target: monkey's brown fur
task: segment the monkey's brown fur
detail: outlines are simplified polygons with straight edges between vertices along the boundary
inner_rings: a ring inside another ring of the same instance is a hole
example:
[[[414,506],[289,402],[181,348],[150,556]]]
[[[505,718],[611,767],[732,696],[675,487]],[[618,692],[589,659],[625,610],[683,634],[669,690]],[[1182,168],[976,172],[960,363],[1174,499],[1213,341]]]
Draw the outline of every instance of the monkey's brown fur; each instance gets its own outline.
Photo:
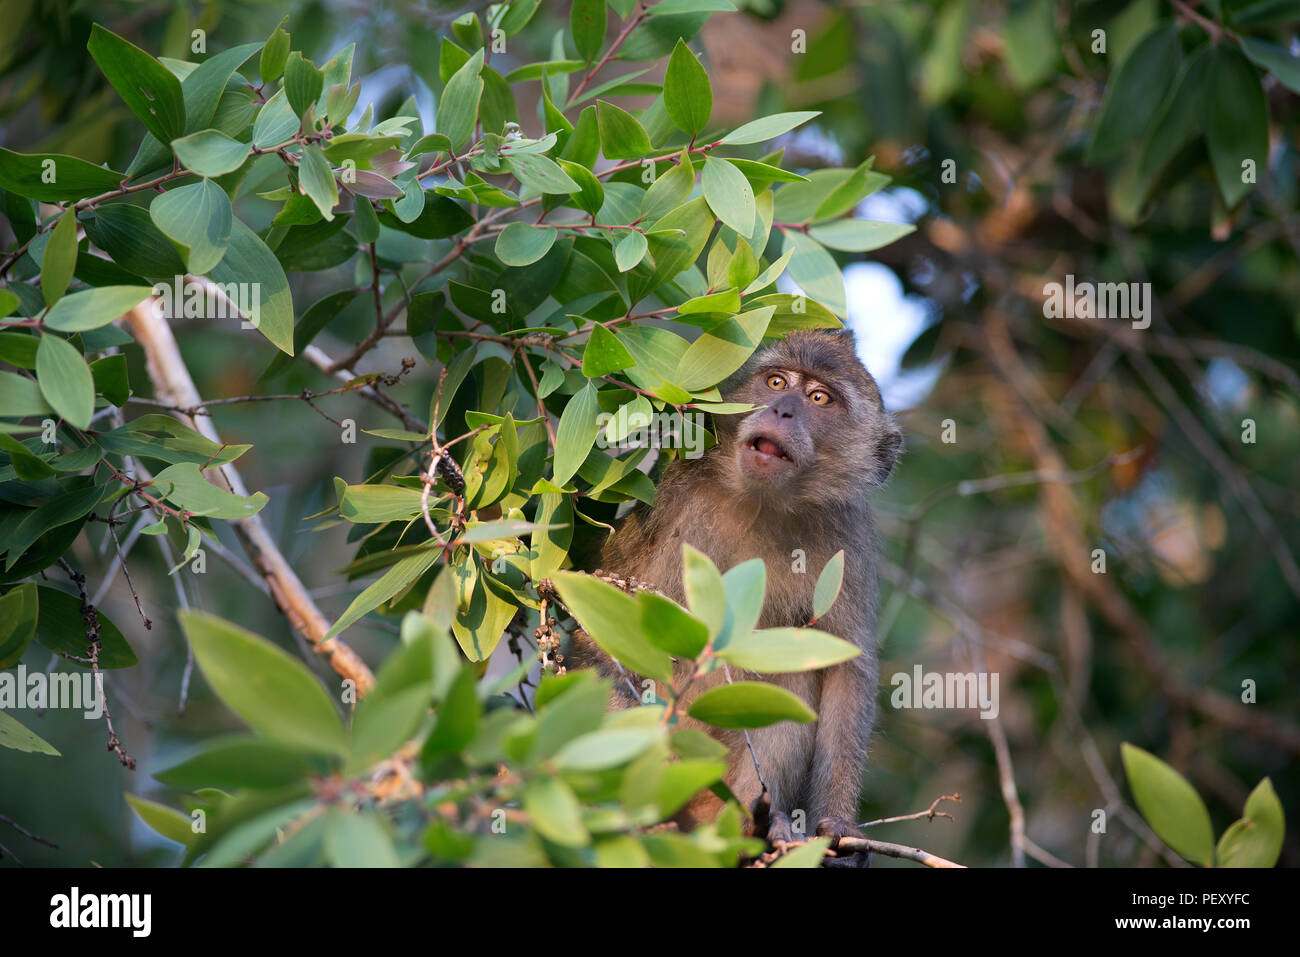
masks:
[[[818,573],[839,549],[845,552],[844,585],[836,603],[816,627],[855,643],[863,653],[851,661],[818,672],[762,676],[800,696],[820,716],[812,725],[784,721],[749,733],[772,799],[772,838],[790,840],[788,814],[800,808],[819,831],[836,837],[851,833],[874,716],[878,669],[873,631],[877,591],[875,526],[865,493],[888,477],[902,444],[900,429],[883,407],[876,383],[857,357],[851,334],[840,331],[799,331],[760,351],[724,387],[725,400],[764,407],[744,416],[717,416],[718,444],[700,459],[676,461],[666,470],[653,507],[642,506],[627,517],[600,554],[602,569],[652,582],[683,605],[682,546],[686,542],[709,556],[722,571],[757,556],[765,561],[768,587],[759,627],[803,626],[812,618],[812,597]],[[742,732],[705,727],[683,716],[681,726],[703,728],[729,748],[727,784],[747,808],[761,795],[761,786]],[[595,666],[617,678],[612,708],[638,704],[628,685],[642,689],[638,675],[629,680],[600,648],[579,632],[568,660],[573,667]],[[678,818],[686,827],[714,817],[722,803],[708,793],[690,804]],[[723,668],[696,679],[687,692],[682,712],[697,695],[727,680]],[[784,456],[773,456],[750,446],[761,438],[775,443]],[[829,405],[817,405],[811,397],[820,390],[832,396]],[[799,549],[804,555],[803,572],[793,571]],[[732,680],[755,677],[732,670]],[[776,374],[785,388],[771,388]]]

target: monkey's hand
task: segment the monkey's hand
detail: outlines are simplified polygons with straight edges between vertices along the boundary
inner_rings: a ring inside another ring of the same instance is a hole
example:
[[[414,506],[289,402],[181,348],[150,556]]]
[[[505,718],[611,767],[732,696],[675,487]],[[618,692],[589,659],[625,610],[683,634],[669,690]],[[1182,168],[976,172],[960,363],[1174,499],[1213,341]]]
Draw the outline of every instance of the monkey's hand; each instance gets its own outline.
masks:
[[[865,836],[851,823],[832,816],[819,821],[816,830],[817,835],[831,838],[829,848],[834,851],[842,837],[860,837]],[[870,853],[865,851],[846,853],[836,851],[837,856],[824,858],[822,863],[825,868],[869,868],[871,863]]]

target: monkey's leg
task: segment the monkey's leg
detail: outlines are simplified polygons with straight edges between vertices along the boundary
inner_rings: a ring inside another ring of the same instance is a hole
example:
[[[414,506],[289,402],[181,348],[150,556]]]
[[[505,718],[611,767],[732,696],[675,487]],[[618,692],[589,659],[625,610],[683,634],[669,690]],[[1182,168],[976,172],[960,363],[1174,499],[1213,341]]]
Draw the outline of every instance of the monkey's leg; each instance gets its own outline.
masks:
[[[812,816],[817,822],[817,835],[830,837],[832,849],[844,836],[861,836],[855,825],[862,774],[874,711],[873,659],[866,650],[860,658],[824,671],[812,777]],[[864,861],[846,866],[869,866],[869,861]]]

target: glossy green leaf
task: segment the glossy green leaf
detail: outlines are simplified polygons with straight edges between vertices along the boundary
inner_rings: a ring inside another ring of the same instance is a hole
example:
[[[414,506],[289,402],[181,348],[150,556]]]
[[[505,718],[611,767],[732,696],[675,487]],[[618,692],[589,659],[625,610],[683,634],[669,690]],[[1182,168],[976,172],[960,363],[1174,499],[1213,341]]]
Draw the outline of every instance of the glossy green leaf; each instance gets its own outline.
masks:
[[[87,48],[106,77],[128,107],[159,141],[166,143],[183,134],[185,129],[185,107],[180,81],[151,55],[98,24],[93,24]]]
[[[627,349],[613,333],[600,324],[592,326],[591,334],[584,348],[582,360],[582,373],[589,378],[597,378],[635,365],[635,361]]]
[[[825,668],[851,659],[860,655],[860,650],[852,643],[811,628],[770,628],[735,636],[717,654],[733,665],[761,674],[799,672]]]
[[[1213,862],[1215,846],[1208,812],[1201,798],[1183,776],[1167,764],[1148,752],[1124,742],[1121,749],[1125,772],[1139,810],[1155,832],[1169,847],[1187,859],[1203,866],[1210,866]]]
[[[150,216],[161,231],[180,247],[192,274],[205,274],[220,262],[229,243],[232,231],[233,217],[230,201],[225,191],[207,178],[195,184],[174,188],[156,197],[150,207]]]
[[[597,100],[597,125],[601,150],[607,159],[628,159],[639,158],[651,152],[652,148],[645,130],[632,114],[603,100]]]
[[[53,409],[70,424],[80,429],[88,429],[94,408],[94,386],[92,374],[80,351],[65,339],[50,333],[41,337],[36,356],[36,374],[42,393]]]
[[[42,257],[40,282],[42,294],[47,305],[53,305],[64,294],[73,275],[78,255],[77,224],[74,210],[68,210],[60,218],[49,238]]]
[[[845,562],[845,553],[842,548],[827,562],[819,575],[815,588],[813,600],[813,615],[820,619],[830,610],[840,593],[842,587]]]
[[[587,575],[571,572],[558,571],[551,576],[563,601],[590,637],[611,656],[636,673],[668,682],[672,676],[672,662],[668,654],[650,643],[642,634],[630,627],[642,619],[640,609],[636,599],[612,585]]]
[[[595,385],[589,382],[586,386],[570,399],[561,415],[556,435],[555,452],[553,467],[553,480],[560,485],[564,485],[571,479],[592,449],[599,427],[597,416],[599,409]]]
[[[182,165],[202,177],[218,177],[239,168],[251,153],[249,145],[235,140],[218,130],[206,129],[172,140],[171,145]]]
[[[664,105],[673,121],[680,130],[694,138],[708,125],[712,111],[712,91],[707,72],[696,56],[679,38],[667,66],[663,87]]]
[[[304,146],[299,168],[300,186],[317,207],[326,221],[333,220],[333,210],[339,200],[338,188],[332,168],[319,147],[309,144]]]
[[[746,123],[721,139],[721,145],[739,145],[761,143],[781,135],[820,115],[820,111],[801,111],[774,114]]]
[[[719,219],[743,237],[753,232],[756,213],[755,199],[753,189],[742,173],[731,163],[723,159],[707,157],[701,179],[704,196],[710,207]]]
[[[458,152],[469,140],[473,132],[485,83],[480,75],[483,64],[483,50],[478,50],[460,67],[447,83],[438,104],[436,119],[436,131],[447,136],[453,150]]]
[[[1216,180],[1226,205],[1232,209],[1252,188],[1260,173],[1268,164],[1268,105],[1256,71],[1245,58],[1225,44],[1218,47],[1209,54],[1202,123]]]
[[[1181,49],[1176,26],[1170,23],[1153,30],[1132,50],[1112,76],[1107,86],[1100,110],[1100,117],[1087,152],[1088,162],[1107,162],[1141,137],[1176,78],[1181,57]]]
[[[217,283],[251,283],[256,293],[256,307],[248,318],[267,339],[288,356],[294,354],[293,332],[294,322],[293,305],[288,281],[280,262],[257,234],[237,217],[232,222],[231,238],[223,259],[209,271],[210,278]]]
[[[816,714],[798,697],[784,688],[761,682],[739,681],[717,687],[703,693],[690,705],[689,714],[696,719],[721,728],[761,728],[787,719],[806,724],[816,719]]]
[[[588,63],[593,61],[603,45],[606,28],[606,0],[574,0],[570,7],[570,28],[576,49],[581,57]]]
[[[181,625],[204,677],[222,702],[264,738],[314,753],[347,755],[346,735],[336,709],[313,674],[306,667],[266,640],[211,614],[186,609],[179,613]]]
[[[67,332],[79,332],[98,328],[112,322],[148,297],[152,291],[150,287],[132,286],[104,286],[67,295],[52,307],[45,319],[46,328]]]

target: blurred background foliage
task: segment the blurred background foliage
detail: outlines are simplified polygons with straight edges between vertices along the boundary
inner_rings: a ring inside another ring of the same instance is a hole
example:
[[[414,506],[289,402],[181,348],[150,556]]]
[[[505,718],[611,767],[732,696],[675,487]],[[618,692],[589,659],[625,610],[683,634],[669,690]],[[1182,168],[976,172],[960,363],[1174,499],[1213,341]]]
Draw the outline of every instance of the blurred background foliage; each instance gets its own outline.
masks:
[[[1300,354],[1300,218],[1296,214],[1300,140],[1300,4],[1291,0],[1150,0],[837,3],[737,0],[742,12],[715,15],[698,37],[714,90],[714,123],[740,123],[760,112],[818,108],[824,115],[784,143],[787,169],[855,165],[870,154],[895,185],[868,199],[870,218],[916,221],[918,232],[868,257],[843,253],[852,325],[907,434],[908,453],[879,501],[884,537],[881,716],[863,792],[862,820],[908,813],[956,791],[955,819],[876,827],[872,836],[920,846],[971,866],[1060,859],[1071,864],[1155,864],[1161,859],[1130,809],[1118,745],[1131,740],[1179,768],[1207,800],[1217,833],[1235,819],[1255,782],[1270,775],[1285,807],[1295,808],[1300,747],[1300,614],[1297,365]],[[84,49],[93,19],[161,56],[188,57],[194,29],[204,29],[210,51],[264,38],[287,12],[293,40],[319,62],[356,41],[355,76],[383,116],[413,94],[427,127],[439,87],[437,35],[471,6],[407,2],[207,3],[2,0],[0,45],[0,146],[68,153],[123,169],[139,131]],[[177,853],[135,818],[121,797],[127,790],[175,803],[150,777],[231,719],[203,687],[176,714],[186,650],[175,620],[176,588],[189,588],[189,602],[287,644],[294,640],[271,602],[215,561],[200,586],[141,548],[131,566],[154,629],[145,632],[120,580],[100,602],[131,640],[142,665],[108,677],[122,737],[141,764],[129,773],[103,747],[102,729],[70,714],[47,714],[32,727],[63,751],[62,759],[0,750],[0,812],[61,844],[57,851],[20,841],[26,863],[170,864]],[[243,465],[250,485],[272,496],[264,517],[325,611],[337,615],[363,585],[336,576],[350,555],[341,530],[304,535],[302,519],[330,503],[332,475],[359,482],[381,449],[338,444],[304,403],[224,407],[216,419],[227,441],[256,443]],[[998,721],[963,712],[897,710],[887,705],[890,674],[989,668],[1002,676]],[[211,324],[189,323],[178,339],[203,396],[252,393],[270,354]],[[1076,281],[1150,283],[1155,299],[1150,329],[1134,330],[1127,321],[1045,318],[1044,286]],[[503,58],[511,66],[545,58],[568,19],[567,4],[547,2]],[[363,656],[379,661],[395,643],[396,626],[368,619],[348,634]],[[1234,185],[1222,158],[1223,143],[1260,144],[1255,183]],[[300,303],[347,282],[333,270],[295,278]],[[412,409],[426,407],[435,379],[427,373],[399,395]],[[355,313],[330,328],[343,342],[366,332],[362,296]],[[316,372],[295,368],[276,383],[277,392],[321,386]],[[377,369],[415,351],[395,340],[370,357]],[[92,577],[109,563],[81,540],[76,558]],[[360,401],[340,396],[331,415],[364,415]],[[1281,863],[1300,864],[1300,843],[1291,829]],[[519,102],[525,133],[539,128],[532,102]],[[134,382],[146,382],[137,348],[127,347]],[[1110,811],[1105,835],[1091,834],[1096,808]],[[1243,682],[1253,682],[1257,703],[1241,703]]]

